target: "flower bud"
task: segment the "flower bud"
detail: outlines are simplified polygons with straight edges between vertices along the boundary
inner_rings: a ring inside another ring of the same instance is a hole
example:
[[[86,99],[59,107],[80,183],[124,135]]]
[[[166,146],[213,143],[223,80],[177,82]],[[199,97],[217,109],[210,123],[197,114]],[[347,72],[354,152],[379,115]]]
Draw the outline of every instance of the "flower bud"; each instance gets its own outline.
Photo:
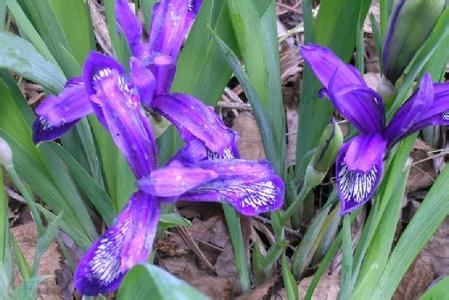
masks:
[[[398,0],[391,16],[383,47],[383,64],[385,76],[394,84],[401,75],[416,53],[428,37],[444,9],[446,4],[446,0]]]
[[[9,168],[12,164],[12,151],[9,145],[4,139],[0,138],[0,162],[5,168]]]
[[[329,169],[334,163],[337,155],[340,149],[343,142],[343,135],[341,130],[337,123],[333,120],[325,129],[321,137],[313,157],[307,168],[305,178],[305,183],[314,186],[318,185],[324,178]]]
[[[396,90],[395,87],[386,77],[382,77],[377,86],[377,92],[381,95],[384,102],[384,103],[389,104],[394,98],[396,94]]]

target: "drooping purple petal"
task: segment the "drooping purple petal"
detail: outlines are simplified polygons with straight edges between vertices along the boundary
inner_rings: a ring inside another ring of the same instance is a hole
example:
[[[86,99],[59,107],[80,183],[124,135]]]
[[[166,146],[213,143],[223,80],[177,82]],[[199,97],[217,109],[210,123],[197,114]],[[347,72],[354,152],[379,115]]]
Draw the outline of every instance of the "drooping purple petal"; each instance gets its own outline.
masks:
[[[118,216],[114,223],[90,248],[81,260],[76,270],[74,284],[79,293],[90,296],[94,296],[107,293],[116,290],[119,286],[126,272],[136,264],[146,262],[152,246],[155,236],[160,212],[159,205],[159,201],[147,194],[140,192],[136,192],[130,199],[127,205]]]
[[[337,185],[341,203],[341,214],[346,214],[358,208],[371,199],[378,187],[383,174],[383,161],[386,150],[387,142],[380,134],[373,134],[369,135],[363,135],[357,136],[343,146],[337,158],[336,163]]]
[[[171,56],[176,60],[185,38],[199,10],[202,1],[194,0],[162,0],[153,6],[152,23],[148,46],[148,53],[160,53]]]
[[[71,129],[76,122],[83,117],[91,113],[93,110],[85,88],[84,83],[80,82],[78,78],[70,80],[64,89],[59,95],[47,97],[35,110],[37,117],[33,124],[33,139],[35,143],[56,139],[60,137],[66,132]]]
[[[155,98],[152,104],[154,110],[162,115],[175,125],[183,138],[188,141],[194,138],[202,141],[209,150],[223,156],[225,149],[234,143],[235,137],[232,131],[228,130],[219,117],[211,108],[206,106],[199,100],[189,95],[179,94],[171,94],[169,95],[162,95]]]
[[[155,94],[158,95],[164,94],[169,92],[171,86],[175,75],[176,69],[175,60],[171,56],[165,55],[154,55],[150,60],[150,62],[147,67],[151,70],[157,80],[157,82]]]
[[[426,73],[421,80],[419,90],[405,103],[401,107],[395,114],[385,130],[384,136],[388,140],[390,145],[392,145],[398,141],[402,137],[407,134],[410,130],[420,118],[423,113],[427,112],[430,107],[433,106],[434,98],[434,93],[432,81],[430,75]]]
[[[216,171],[201,168],[189,167],[171,166],[155,170],[148,176],[138,181],[138,188],[143,191],[155,196],[162,197],[176,197],[206,182],[213,180],[219,176]]]
[[[329,49],[316,45],[309,45],[301,47],[301,53],[303,57],[309,64],[315,74],[324,86],[324,88],[321,92],[321,96],[326,96],[330,98],[336,109],[352,123],[363,133],[381,132],[384,127],[384,106],[381,97],[374,91],[367,86],[360,73],[352,66],[345,63],[340,59]]]
[[[437,83],[432,85],[430,78],[428,77],[422,79],[419,91],[412,96],[396,113],[390,123],[387,127],[385,133],[385,137],[389,139],[389,144],[392,145],[401,139],[410,134],[431,125],[449,125],[449,83]],[[408,123],[402,121],[409,115],[411,115]]]
[[[137,91],[120,75],[114,69],[109,76],[96,81],[95,86],[96,94],[91,96],[91,101],[97,105],[104,120],[106,128],[109,130],[115,143],[120,149],[128,161],[134,174],[138,178],[148,175],[156,166],[156,145],[150,125],[143,112]]]
[[[83,72],[83,79],[86,90],[89,97],[96,93],[96,82],[102,79],[107,77],[114,71],[118,72],[120,75],[125,73],[124,68],[116,61],[113,58],[97,52],[90,52],[85,62]],[[103,124],[103,126],[107,127],[101,108],[96,103],[91,101],[91,105],[96,115],[98,120]]]
[[[250,216],[276,210],[282,205],[285,191],[284,185],[280,177],[275,174],[271,166],[268,162],[258,162],[242,160],[205,160],[198,163],[197,167],[207,170],[212,170],[218,174],[218,177],[198,186],[179,196],[179,199],[190,201],[206,201],[227,203],[233,206],[236,210],[242,214]]]
[[[115,0],[115,11],[119,33],[121,31],[125,36],[132,54],[137,57],[139,57],[141,51],[142,43],[142,32],[143,34],[142,24],[138,17],[134,13],[130,8],[128,0]]]
[[[157,82],[152,72],[145,68],[141,61],[131,56],[130,62],[131,74],[131,82],[138,90],[141,102],[145,105],[150,106],[155,94],[156,86]]]

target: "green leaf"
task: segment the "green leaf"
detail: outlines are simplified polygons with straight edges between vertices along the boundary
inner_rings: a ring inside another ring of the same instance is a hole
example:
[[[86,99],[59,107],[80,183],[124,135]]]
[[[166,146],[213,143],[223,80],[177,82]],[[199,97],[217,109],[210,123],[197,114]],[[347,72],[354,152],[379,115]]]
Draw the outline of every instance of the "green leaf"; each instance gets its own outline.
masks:
[[[294,300],[299,299],[298,290],[298,285],[291,271],[285,254],[283,254],[281,258],[281,268],[284,284],[287,294],[287,299],[290,300]]]
[[[391,255],[384,270],[382,271],[379,282],[373,295],[373,299],[386,299],[391,297],[399,284],[403,276],[421,250],[429,240],[442,222],[449,214],[449,207],[447,204],[449,200],[449,196],[446,190],[449,183],[449,168],[446,166],[435,182],[416,213],[402,234]]]
[[[39,284],[45,279],[40,277],[39,277],[36,277],[25,280],[20,286],[13,290],[12,294],[10,297],[11,300],[32,300],[36,299],[36,295]]]
[[[0,32],[0,42],[2,46],[0,49],[0,68],[6,68],[30,80],[40,84],[52,91],[57,92],[61,90],[65,83],[65,77],[58,68],[41,56],[31,44],[25,40],[17,36],[2,32]]]
[[[174,227],[183,226],[188,227],[192,227],[192,226],[191,222],[180,215],[176,213],[164,213],[166,214],[161,214],[160,217],[158,225],[161,228],[166,229]]]
[[[58,0],[49,0],[49,7],[53,10],[67,41],[67,46],[60,41],[62,46],[67,50],[75,58],[79,65],[83,64],[89,51],[94,50],[95,46],[94,34],[90,15],[87,3],[87,1],[81,0],[62,1]],[[73,75],[81,75],[79,73]]]
[[[48,225],[48,226],[45,232],[39,239],[37,243],[32,270],[32,277],[36,277],[38,273],[40,262],[42,255],[46,252],[50,245],[62,220],[63,211]]]
[[[106,193],[100,186],[87,172],[66,150],[56,143],[50,143],[49,146],[54,152],[67,166],[72,174],[72,177],[85,193],[88,198],[97,211],[101,216],[106,225],[110,226],[114,220],[116,213],[112,205],[112,201]]]
[[[245,241],[244,240],[239,217],[235,210],[230,206],[224,203],[223,209],[225,216],[228,229],[230,235],[238,274],[239,274],[240,282],[243,292],[247,292],[251,289],[251,284],[249,274],[249,269],[247,260],[246,249]]]
[[[272,163],[278,172],[282,170],[282,166],[286,161],[279,161],[278,154],[275,144],[274,145],[276,139],[266,113],[263,108],[257,92],[246,74],[244,73],[237,57],[232,51],[218,36],[214,34],[213,37],[227,62],[233,70],[236,77],[239,81],[248,100],[252,107],[261,135],[265,151],[267,157]]]
[[[58,68],[59,68],[58,64],[45,43],[30,21],[25,14],[20,6],[17,2],[17,0],[6,0],[7,7],[14,18],[18,27],[19,27],[22,36],[28,39],[42,56],[46,59],[54,64]]]
[[[435,300],[439,299],[440,300],[445,300],[449,299],[448,295],[449,283],[449,276],[447,276],[439,281],[433,286],[428,289],[419,299],[420,300]]]
[[[234,29],[240,52],[243,58],[247,75],[252,86],[258,97],[258,104],[266,119],[267,123],[271,128],[272,134],[270,143],[274,146],[274,151],[268,159],[272,162],[277,173],[286,179],[285,152],[285,117],[282,99],[280,76],[279,55],[279,45],[277,39],[276,14],[275,4],[273,0],[261,17],[254,1],[227,0],[227,2],[230,16]],[[268,141],[263,139],[264,144]],[[254,103],[251,104],[254,109]]]
[[[3,180],[3,173],[0,168],[0,265],[6,265],[7,261],[8,253],[10,248],[9,239],[8,204],[8,199],[6,195],[5,186]]]
[[[156,266],[148,264],[136,266],[128,272],[118,292],[117,297],[118,300],[148,299],[161,300],[170,300],[174,299],[181,300],[204,300],[209,298],[207,297],[183,281],[175,277],[169,273]]]

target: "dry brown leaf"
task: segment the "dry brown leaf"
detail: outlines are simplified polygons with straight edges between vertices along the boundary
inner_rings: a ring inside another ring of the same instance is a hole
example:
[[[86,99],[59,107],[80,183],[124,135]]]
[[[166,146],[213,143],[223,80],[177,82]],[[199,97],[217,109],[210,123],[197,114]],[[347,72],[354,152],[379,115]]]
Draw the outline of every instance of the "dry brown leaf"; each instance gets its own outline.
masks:
[[[431,186],[437,176],[431,159],[424,161],[417,164],[413,164],[410,173],[407,183],[406,189],[407,193],[414,192],[423,189],[425,189]],[[414,162],[420,161],[429,157],[426,150],[416,149],[410,154]]]
[[[274,277],[264,283],[247,293],[236,298],[236,300],[255,300],[266,299],[269,295],[270,297],[270,292],[273,288],[278,278]]]
[[[265,154],[259,130],[255,119],[250,113],[246,112],[242,112],[235,118],[233,129],[239,133],[240,139],[238,143],[238,147],[242,158],[252,160],[259,160],[265,158]]]
[[[46,277],[46,279],[40,284],[38,292],[38,299],[52,300],[63,299],[60,294],[56,281],[56,273],[54,273],[62,267],[60,265],[61,257],[58,251],[56,242],[52,242],[49,248],[41,258],[41,261],[38,274],[42,277]],[[34,258],[38,236],[33,223],[29,221],[29,223],[12,228],[11,230],[19,246],[28,262],[31,263]],[[22,282],[20,276],[17,272],[17,276],[18,282]]]

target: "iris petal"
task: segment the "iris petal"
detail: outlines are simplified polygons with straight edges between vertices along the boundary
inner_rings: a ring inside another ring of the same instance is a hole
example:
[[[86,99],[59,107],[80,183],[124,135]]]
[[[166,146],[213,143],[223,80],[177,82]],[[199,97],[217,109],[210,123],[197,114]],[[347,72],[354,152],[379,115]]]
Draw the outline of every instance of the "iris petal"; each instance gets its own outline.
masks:
[[[412,133],[411,129],[414,128],[415,124],[421,120],[427,119],[429,117],[429,110],[433,111],[430,115],[439,114],[445,110],[439,112],[436,105],[438,102],[434,103],[434,90],[432,81],[430,75],[426,73],[421,80],[419,90],[405,103],[401,107],[395,114],[385,130],[385,136],[388,140],[390,145],[392,145],[408,134]],[[449,108],[449,105],[445,107]]]
[[[152,131],[148,120],[147,120],[141,107],[139,98],[137,93],[122,76],[113,71],[110,76],[99,80],[96,83],[97,94],[91,96],[91,101],[99,107],[101,116],[103,117],[106,127],[110,132],[115,143],[120,149],[128,161],[134,174],[138,178],[148,175],[156,166],[156,145]]]
[[[92,112],[92,107],[83,83],[81,83],[76,79],[70,80],[70,82],[59,95],[47,97],[36,109],[37,118],[33,124],[33,139],[35,143],[57,139],[74,126],[78,120]]]
[[[175,125],[183,138],[187,141],[197,139],[203,142],[210,151],[216,152],[220,155],[224,154],[225,149],[234,143],[235,139],[233,132],[228,130],[219,117],[211,108],[206,106],[199,100],[189,95],[179,94],[172,94],[170,95],[162,95],[155,98],[152,104],[153,108]]]
[[[319,95],[329,97],[337,110],[360,131],[364,133],[382,132],[384,128],[384,105],[380,96],[373,90],[368,87],[360,73],[352,66],[345,63],[340,59],[329,49],[316,45],[309,45],[301,47],[301,53],[304,58],[309,64],[315,74],[324,86]]]
[[[202,1],[194,0],[163,0],[153,6],[152,20],[150,36],[147,53],[154,53],[158,52],[172,57],[176,59],[186,36],[199,10]]]
[[[137,192],[130,199],[127,205],[118,216],[114,224],[94,243],[81,260],[77,268],[75,275],[75,287],[82,294],[92,296],[109,292],[116,290],[120,284],[127,270],[136,264],[146,262],[154,240],[159,216],[159,202],[148,195],[141,192]]]
[[[129,5],[128,0],[115,0],[115,13],[119,29],[123,32],[125,36],[132,54],[137,57],[140,55],[141,47],[142,31],[143,33],[142,25],[138,17],[134,14]]]
[[[383,159],[385,154],[387,142],[378,134],[366,136],[357,136],[343,146],[337,158],[336,165],[337,183],[341,204],[341,214],[345,214],[358,208],[371,199],[378,187],[383,173]]]
[[[181,200],[196,201],[208,201],[226,203],[230,204],[239,212],[245,215],[254,215],[278,209],[283,203],[285,188],[281,178],[276,175],[268,162],[259,162],[240,160],[206,160],[199,163],[197,166],[207,170],[213,170],[220,176],[194,188],[179,197]]]

